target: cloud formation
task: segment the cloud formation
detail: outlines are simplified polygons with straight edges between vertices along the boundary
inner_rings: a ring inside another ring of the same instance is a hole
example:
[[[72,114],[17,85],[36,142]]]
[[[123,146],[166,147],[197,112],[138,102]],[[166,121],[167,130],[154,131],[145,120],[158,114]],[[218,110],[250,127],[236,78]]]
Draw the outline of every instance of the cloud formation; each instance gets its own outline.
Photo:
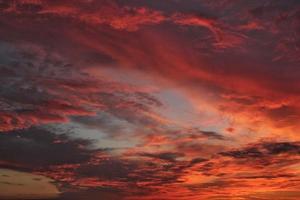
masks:
[[[41,175],[51,178],[60,192],[58,199],[94,200],[100,195],[108,199],[241,199],[288,199],[295,200],[299,198],[299,127],[300,113],[299,26],[299,4],[298,0],[260,1],[205,0],[169,1],[156,2],[141,0],[122,1],[108,0],[21,0],[0,0],[0,167]]]

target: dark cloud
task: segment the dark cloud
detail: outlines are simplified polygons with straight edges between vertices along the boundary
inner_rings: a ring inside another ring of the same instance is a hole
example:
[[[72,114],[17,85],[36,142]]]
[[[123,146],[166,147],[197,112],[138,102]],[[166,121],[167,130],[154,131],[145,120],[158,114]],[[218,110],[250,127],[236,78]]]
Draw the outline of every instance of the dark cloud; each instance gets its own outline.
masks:
[[[174,134],[178,135],[179,139],[182,136],[191,138],[192,139],[210,139],[221,140],[225,140],[229,139],[227,138],[220,133],[219,133],[212,131],[201,130],[200,128],[185,128],[187,129],[182,129],[169,132],[171,133],[169,134]]]
[[[207,138],[212,138],[216,139],[223,140],[226,138],[218,133],[211,131],[201,131],[201,135],[202,133],[203,135],[209,137]]]
[[[128,162],[125,160],[112,159],[108,159],[106,160],[100,161],[100,163],[93,165],[94,164],[82,166],[75,171],[76,175],[80,177],[96,177],[103,180],[123,180],[124,181],[129,178],[129,174],[135,170],[138,166],[132,162]]]
[[[0,131],[7,131],[25,128],[35,125],[57,122],[67,122],[71,116],[91,116],[95,115],[97,110],[103,110],[119,118],[124,119],[131,123],[156,124],[155,120],[148,117],[144,117],[142,113],[151,113],[150,107],[159,107],[163,105],[150,94],[130,86],[116,83],[110,80],[98,80],[76,70],[75,65],[69,64],[63,59],[57,57],[57,55],[49,55],[46,49],[39,46],[26,45],[20,49],[16,49],[12,45],[8,45],[6,51],[0,52],[0,55],[7,59],[0,68],[6,75],[1,80],[2,83],[0,89],[1,98],[0,100],[1,112]]]
[[[273,142],[275,143],[269,142],[264,142],[266,143],[262,143],[248,147],[245,148],[241,150],[237,150],[224,152],[220,153],[220,154],[224,156],[228,156],[236,158],[259,158],[257,159],[263,158],[267,156],[269,156],[281,154],[285,154],[298,155],[300,151],[300,146],[298,142],[290,143],[292,142]]]
[[[226,156],[230,156],[236,158],[258,158],[264,155],[263,154],[259,149],[258,149],[254,147],[249,147],[251,148],[248,148],[241,150],[225,152],[220,153],[221,155]]]
[[[1,146],[0,150],[1,167],[5,167],[28,171],[40,174],[51,178],[55,180],[61,189],[65,187],[87,187],[102,188],[105,186],[109,187],[113,190],[120,190],[120,192],[130,194],[126,188],[130,187],[134,188],[133,193],[140,192],[137,183],[148,185],[150,187],[147,193],[151,191],[154,187],[172,183],[179,182],[179,178],[183,175],[185,170],[197,163],[205,162],[205,159],[195,159],[190,162],[184,161],[177,161],[177,158],[182,158],[184,154],[168,152],[153,154],[147,153],[136,155],[143,159],[137,160],[132,160],[118,157],[110,156],[108,151],[93,148],[93,141],[71,138],[66,134],[55,134],[43,128],[31,128],[24,130],[14,131],[0,135],[0,142]],[[110,198],[116,198],[120,196],[108,191],[103,193]],[[65,193],[59,198],[67,199],[74,195],[73,193]],[[78,199],[84,198],[88,191],[78,193]],[[146,157],[157,160],[155,162],[144,160]],[[98,194],[97,192],[90,192],[91,196]],[[142,187],[141,190],[147,189]]]
[[[9,132],[10,133],[4,133],[0,135],[0,141],[1,145],[0,150],[0,157],[1,161],[13,163],[20,164],[32,170],[40,168],[46,168],[52,165],[75,164],[87,162],[91,157],[96,150],[92,150],[90,146],[92,141],[81,139],[70,139],[66,134],[57,135],[45,129],[39,128],[31,128],[25,130]]]
[[[292,154],[300,154],[300,146],[299,142],[293,142],[295,143],[287,142],[280,142],[276,143],[267,143],[263,144],[263,147],[267,150],[269,154],[275,154],[275,155],[283,153]]]

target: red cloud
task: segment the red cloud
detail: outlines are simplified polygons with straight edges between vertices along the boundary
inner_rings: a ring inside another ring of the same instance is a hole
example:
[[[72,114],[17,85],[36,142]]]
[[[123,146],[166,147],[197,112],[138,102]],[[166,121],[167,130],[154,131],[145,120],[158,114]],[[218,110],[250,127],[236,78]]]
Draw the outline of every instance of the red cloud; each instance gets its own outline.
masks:
[[[0,1],[0,24],[0,74],[0,132],[10,132],[0,135],[1,166],[40,173],[52,178],[63,186],[73,188],[77,191],[104,188],[119,190],[126,199],[236,199],[273,198],[276,192],[285,190],[284,194],[299,190],[299,153],[298,134],[300,114],[299,99],[300,86],[299,77],[299,19],[298,5],[291,1],[286,2],[254,1],[250,3],[239,1],[204,1],[197,5],[191,1],[166,2],[84,1],[80,0],[68,1]],[[84,141],[75,141],[42,131],[44,137],[35,136],[36,132],[29,127],[51,123],[65,123],[69,121],[82,125],[79,136],[86,136],[85,128],[101,133],[103,129],[108,132],[103,140],[111,142],[134,140],[124,148],[93,149],[91,143]],[[260,142],[265,137],[274,142]],[[172,103],[167,106],[164,101]]]

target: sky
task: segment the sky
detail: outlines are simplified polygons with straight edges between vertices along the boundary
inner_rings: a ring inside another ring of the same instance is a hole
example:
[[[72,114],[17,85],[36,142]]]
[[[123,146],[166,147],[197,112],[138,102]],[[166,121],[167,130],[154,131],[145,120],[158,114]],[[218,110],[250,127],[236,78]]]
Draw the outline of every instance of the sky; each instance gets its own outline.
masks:
[[[200,200],[296,200],[300,198],[300,0],[84,0],[0,0],[0,200]]]

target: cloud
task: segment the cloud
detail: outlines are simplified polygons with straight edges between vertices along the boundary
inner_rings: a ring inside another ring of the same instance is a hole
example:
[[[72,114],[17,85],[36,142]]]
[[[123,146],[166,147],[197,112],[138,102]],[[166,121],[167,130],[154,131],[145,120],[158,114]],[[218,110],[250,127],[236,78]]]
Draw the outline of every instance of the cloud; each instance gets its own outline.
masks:
[[[172,162],[176,160],[176,158],[179,158],[185,155],[175,152],[163,152],[161,153],[152,154],[150,153],[141,153],[141,156],[153,158],[167,161]]]
[[[235,158],[258,158],[267,156],[271,155],[286,154],[296,155],[299,154],[300,147],[298,142],[292,142],[294,143],[288,142],[278,142],[274,143],[270,142],[267,142],[252,146],[251,146],[242,150],[232,151],[219,153],[222,155],[227,156],[231,156]]]
[[[10,71],[9,75],[1,80],[4,84],[1,87],[1,116],[0,131],[8,131],[18,129],[28,128],[34,125],[53,123],[61,123],[68,122],[70,116],[95,116],[97,111],[105,111],[120,118],[125,119],[133,123],[155,123],[156,119],[150,119],[150,107],[160,107],[162,104],[150,94],[142,91],[142,89],[132,87],[129,85],[121,84],[105,79],[97,79],[83,74],[79,71],[76,71],[75,67],[62,59],[55,56],[57,55],[48,55],[42,47],[26,45],[22,50],[11,50],[9,53],[3,52],[3,56],[8,56],[8,61],[0,66],[1,69]],[[67,73],[72,73],[73,76],[66,78]],[[131,114],[134,109],[136,116]],[[143,117],[144,114],[149,117]],[[10,68],[7,66],[15,66]]]
[[[291,192],[281,194],[294,197],[299,194],[292,191],[298,190],[299,142],[299,58],[298,54],[299,4],[296,0],[264,1],[234,1],[230,0],[210,1],[165,1],[161,2],[139,1],[75,0],[71,1],[36,0],[12,1],[0,1],[0,133],[0,166],[44,175],[56,181],[62,193],[61,199],[92,199],[99,195],[109,199],[189,199],[268,198],[282,190]]]
[[[87,189],[92,188],[101,190],[100,188],[107,187],[124,192],[129,192],[127,195],[138,192],[140,187],[144,187],[148,184],[149,188],[148,194],[154,187],[176,182],[185,168],[189,167],[189,162],[175,161],[175,157],[185,156],[175,153],[163,153],[155,155],[148,154],[134,155],[141,158],[140,160],[110,155],[109,150],[95,148],[92,141],[81,139],[71,138],[66,134],[55,134],[48,130],[43,128],[28,128],[30,129],[19,131],[15,131],[5,134],[1,134],[0,140],[1,146],[1,159],[0,166],[21,170],[45,176],[54,180],[57,184],[59,189],[64,191],[64,188],[75,188],[77,190],[82,187]],[[162,161],[154,163],[144,158],[159,159]],[[59,198],[69,198],[67,193]],[[202,161],[192,160],[193,164]],[[170,160],[171,164],[163,162]],[[132,190],[128,191],[131,186]]]
[[[1,151],[1,161],[19,164],[28,167],[29,169],[40,168],[45,168],[51,165],[76,164],[88,161],[95,150],[90,149],[91,142],[87,140],[79,139],[71,139],[66,135],[57,135],[44,129],[36,128],[30,128],[30,129],[2,134],[0,135]]]

